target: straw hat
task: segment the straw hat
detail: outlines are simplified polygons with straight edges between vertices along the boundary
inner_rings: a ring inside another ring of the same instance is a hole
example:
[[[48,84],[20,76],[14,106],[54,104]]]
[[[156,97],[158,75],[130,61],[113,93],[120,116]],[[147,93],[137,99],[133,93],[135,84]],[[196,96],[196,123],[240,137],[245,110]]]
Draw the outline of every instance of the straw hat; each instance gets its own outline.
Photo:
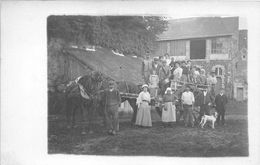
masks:
[[[145,84],[141,86],[143,87],[141,88],[147,87],[148,89],[148,85],[146,84]]]
[[[169,87],[168,87],[165,92],[166,95],[168,91],[171,91],[172,94],[172,89]]]

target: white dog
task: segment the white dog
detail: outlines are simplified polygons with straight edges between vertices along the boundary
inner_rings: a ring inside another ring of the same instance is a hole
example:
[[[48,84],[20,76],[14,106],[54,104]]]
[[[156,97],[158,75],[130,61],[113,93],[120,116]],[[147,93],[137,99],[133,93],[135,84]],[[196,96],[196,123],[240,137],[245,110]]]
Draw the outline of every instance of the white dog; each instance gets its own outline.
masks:
[[[206,115],[202,116],[201,121],[199,125],[202,127],[200,128],[204,128],[204,126],[208,120],[209,121],[212,122],[212,129],[216,128],[214,127],[218,114],[219,113],[215,112],[214,115],[208,116],[210,115]]]

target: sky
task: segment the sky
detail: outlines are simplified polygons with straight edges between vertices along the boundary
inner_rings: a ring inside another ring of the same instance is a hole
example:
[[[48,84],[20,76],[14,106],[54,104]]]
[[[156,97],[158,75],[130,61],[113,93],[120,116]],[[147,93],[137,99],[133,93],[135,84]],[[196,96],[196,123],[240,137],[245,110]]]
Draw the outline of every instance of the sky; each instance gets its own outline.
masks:
[[[247,19],[244,17],[239,17],[239,27],[240,31],[242,29],[247,29]],[[186,16],[182,17],[176,16],[178,17],[169,17],[169,19],[177,19],[188,18],[192,18],[192,17],[187,16],[186,18]],[[230,16],[222,16],[225,17],[232,17]],[[193,16],[193,18],[196,17],[197,16]],[[198,17],[200,17],[199,15]]]

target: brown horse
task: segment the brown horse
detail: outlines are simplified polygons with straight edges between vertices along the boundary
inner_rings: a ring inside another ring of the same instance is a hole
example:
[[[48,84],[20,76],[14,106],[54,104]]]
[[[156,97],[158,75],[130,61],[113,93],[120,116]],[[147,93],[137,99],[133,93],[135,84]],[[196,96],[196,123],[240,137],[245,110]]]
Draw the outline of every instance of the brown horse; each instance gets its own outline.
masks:
[[[73,127],[75,126],[76,114],[78,113],[80,117],[80,121],[83,122],[85,114],[87,115],[89,124],[91,126],[93,122],[92,123],[93,116],[96,111],[97,107],[99,93],[97,92],[99,91],[102,84],[103,78],[101,73],[97,72],[92,72],[91,74],[80,77],[77,79],[69,83],[65,91],[66,95],[66,114],[68,127]],[[84,92],[87,94],[88,98],[82,97],[80,86],[83,87]]]
[[[106,122],[105,119],[104,107],[103,92],[108,87],[108,83],[111,79],[106,77],[99,72],[93,72],[89,75],[86,75],[81,77],[76,80],[69,83],[66,90],[66,112],[68,127],[75,126],[76,114],[79,113],[81,122],[84,121],[84,116],[87,116],[88,127],[90,132],[92,132],[94,122],[97,116],[102,116],[104,126]],[[140,91],[140,87],[132,82],[120,81],[116,82],[118,90],[123,93],[129,93],[138,94]],[[136,98],[132,98],[122,97],[122,102],[127,100],[131,106],[133,110],[133,115],[131,121],[134,124],[137,112]],[[80,89],[80,84],[83,88],[84,92],[88,95],[88,99],[82,97]],[[83,133],[85,132],[86,128],[84,125],[83,129]]]

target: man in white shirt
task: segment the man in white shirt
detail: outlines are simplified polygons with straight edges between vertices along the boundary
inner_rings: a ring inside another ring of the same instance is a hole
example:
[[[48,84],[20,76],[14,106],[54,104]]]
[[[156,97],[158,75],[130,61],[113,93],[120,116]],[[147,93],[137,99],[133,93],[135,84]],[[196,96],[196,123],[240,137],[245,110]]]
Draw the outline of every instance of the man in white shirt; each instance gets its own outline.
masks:
[[[181,68],[179,63],[176,63],[176,68],[173,73],[174,77],[174,80],[180,80],[180,79],[182,75],[183,69]]]
[[[184,91],[181,98],[184,112],[184,119],[185,127],[186,127],[190,124],[193,128],[194,124],[194,120],[193,115],[192,109],[193,111],[193,105],[195,101],[194,95],[193,94],[190,90],[190,88],[188,85],[185,90],[185,93]]]

